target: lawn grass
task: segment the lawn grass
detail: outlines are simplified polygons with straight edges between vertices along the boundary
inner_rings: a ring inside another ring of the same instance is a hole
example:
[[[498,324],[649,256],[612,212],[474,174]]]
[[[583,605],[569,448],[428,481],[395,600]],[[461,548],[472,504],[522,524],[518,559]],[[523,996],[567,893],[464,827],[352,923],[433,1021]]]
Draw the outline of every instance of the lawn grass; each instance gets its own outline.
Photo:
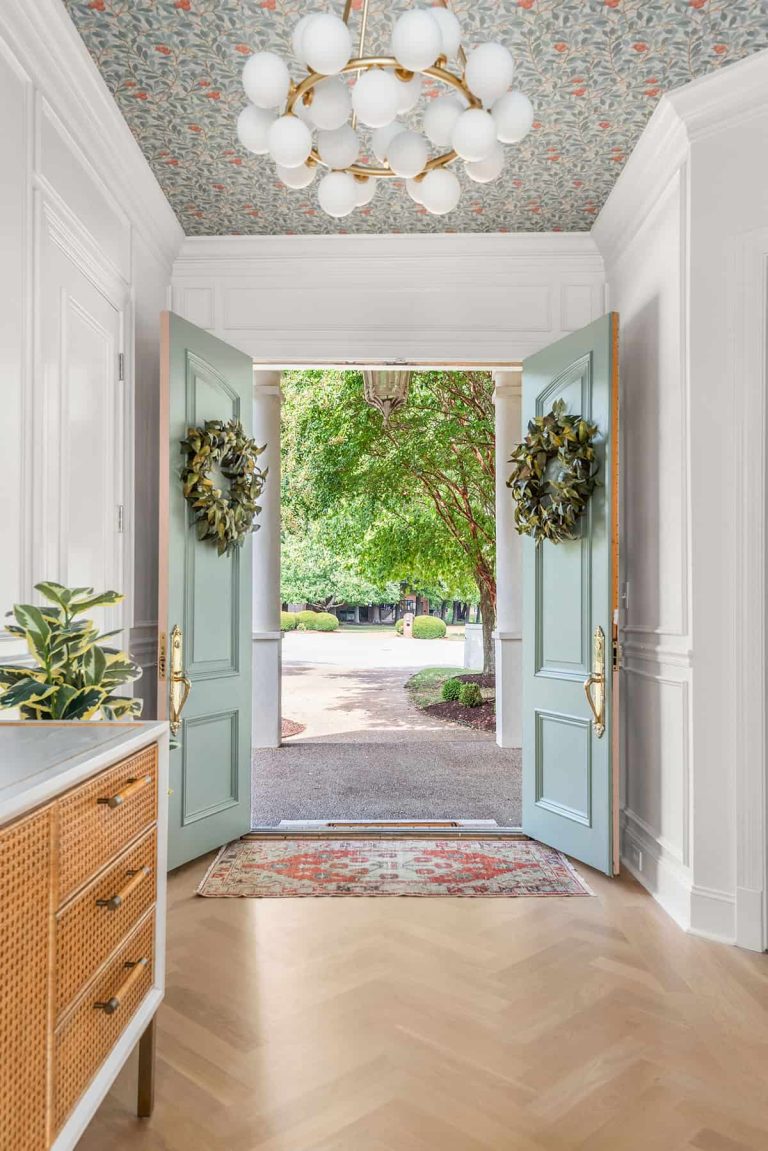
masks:
[[[421,709],[440,701],[443,684],[450,679],[463,674],[467,674],[475,669],[435,667],[424,669],[416,673],[406,682],[405,687],[414,706]],[[492,696],[494,691],[482,688],[484,697]]]

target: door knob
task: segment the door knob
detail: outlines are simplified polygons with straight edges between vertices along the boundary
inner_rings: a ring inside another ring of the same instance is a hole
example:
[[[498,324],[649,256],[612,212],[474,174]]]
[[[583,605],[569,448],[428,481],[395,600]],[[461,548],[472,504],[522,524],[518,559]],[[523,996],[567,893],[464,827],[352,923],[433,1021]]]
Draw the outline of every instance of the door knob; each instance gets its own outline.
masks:
[[[594,629],[593,640],[593,670],[584,683],[584,687],[586,698],[593,716],[593,723],[595,735],[600,738],[604,735],[605,728],[605,636],[602,627],[598,626]]]
[[[170,701],[169,712],[169,724],[171,733],[175,736],[181,725],[181,714],[186,703],[191,689],[191,682],[184,672],[183,661],[183,632],[176,624],[171,632],[170,643],[171,650],[170,657],[170,667],[169,690]]]

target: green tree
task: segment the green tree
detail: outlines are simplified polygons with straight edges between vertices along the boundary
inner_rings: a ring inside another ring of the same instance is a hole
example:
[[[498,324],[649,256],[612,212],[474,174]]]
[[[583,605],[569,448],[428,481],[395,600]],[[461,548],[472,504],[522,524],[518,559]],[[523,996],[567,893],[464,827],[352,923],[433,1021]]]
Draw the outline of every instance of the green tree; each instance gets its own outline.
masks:
[[[317,370],[285,374],[284,498],[288,534],[346,506],[351,518],[337,517],[337,525],[354,532],[354,542],[338,540],[339,556],[353,554],[357,570],[389,579],[416,578],[450,588],[465,587],[470,578],[478,589],[484,627],[485,667],[493,667],[492,631],[495,620],[495,532],[494,423],[490,372],[426,372],[413,374],[408,404],[385,424],[380,414],[364,403],[361,373]]]

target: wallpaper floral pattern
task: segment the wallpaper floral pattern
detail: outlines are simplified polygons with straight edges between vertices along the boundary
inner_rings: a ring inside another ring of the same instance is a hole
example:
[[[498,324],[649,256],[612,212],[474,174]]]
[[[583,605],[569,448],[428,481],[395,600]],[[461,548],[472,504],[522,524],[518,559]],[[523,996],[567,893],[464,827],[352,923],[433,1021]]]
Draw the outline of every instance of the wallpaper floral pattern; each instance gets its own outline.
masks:
[[[464,186],[460,206],[447,217],[431,217],[411,200],[397,182],[382,182],[372,204],[341,221],[330,220],[317,206],[315,186],[296,192],[281,187],[268,157],[256,157],[239,147],[234,124],[244,100],[240,79],[243,63],[252,50],[271,49],[290,59],[290,35],[299,16],[313,10],[343,11],[340,0],[63,0],[188,235],[553,230],[588,230],[662,93],[768,46],[768,0],[452,0],[463,27],[465,45],[498,38],[512,50],[517,64],[516,84],[530,96],[537,112],[533,130],[523,144],[508,147],[508,163],[502,176],[492,185],[473,185],[455,165]],[[408,0],[371,0],[367,50],[385,49],[396,14],[414,5]],[[362,0],[353,0],[353,11],[361,9]]]

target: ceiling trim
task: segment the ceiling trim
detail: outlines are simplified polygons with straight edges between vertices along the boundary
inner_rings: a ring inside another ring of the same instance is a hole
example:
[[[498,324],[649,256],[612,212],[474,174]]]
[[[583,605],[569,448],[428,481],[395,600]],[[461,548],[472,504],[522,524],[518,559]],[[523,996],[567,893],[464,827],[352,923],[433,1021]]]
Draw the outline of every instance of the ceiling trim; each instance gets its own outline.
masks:
[[[2,4],[2,37],[38,90],[64,123],[88,161],[108,187],[111,194],[130,220],[132,226],[170,267],[185,234],[147,161],[61,0],[35,0],[28,4]]]

